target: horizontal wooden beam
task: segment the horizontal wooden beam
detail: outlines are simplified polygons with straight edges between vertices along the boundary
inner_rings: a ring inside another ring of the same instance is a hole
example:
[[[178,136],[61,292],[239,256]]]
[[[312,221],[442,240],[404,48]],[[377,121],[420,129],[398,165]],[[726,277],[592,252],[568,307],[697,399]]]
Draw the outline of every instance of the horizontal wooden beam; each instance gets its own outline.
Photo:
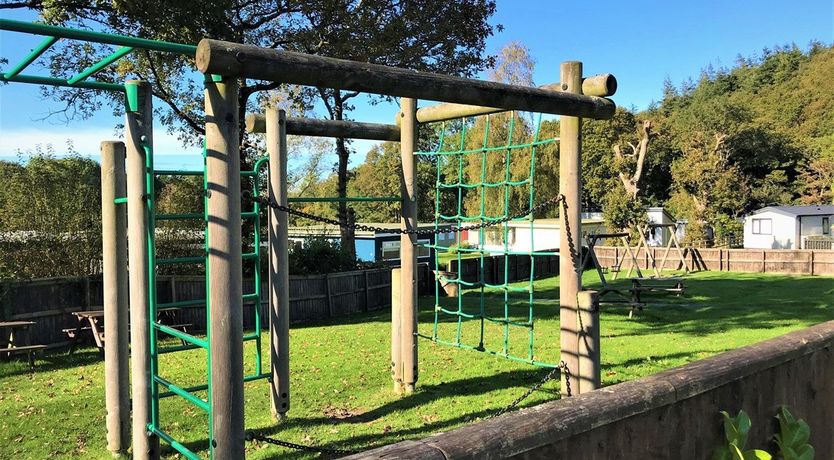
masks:
[[[288,135],[294,135],[339,138],[360,139],[384,141],[400,141],[400,131],[399,127],[392,125],[333,120],[302,118],[286,118],[287,125],[286,130]],[[258,114],[247,114],[245,121],[246,132],[257,133],[266,133],[266,121],[264,115]]]
[[[292,52],[208,39],[202,39],[199,44],[196,55],[196,66],[202,73],[249,78],[292,84],[331,88],[392,96],[502,108],[506,110],[516,110],[592,118],[605,119],[613,117],[616,107],[613,101],[603,98],[457,77]]]
[[[419,123],[428,123],[503,112],[507,110],[501,108],[449,103],[420,108],[417,112],[417,119]],[[582,94],[588,96],[603,97],[612,95],[616,92],[617,86],[616,78],[610,74],[602,74],[583,79],[582,86]],[[561,83],[554,83],[538,87],[543,90],[558,92],[563,91]]]

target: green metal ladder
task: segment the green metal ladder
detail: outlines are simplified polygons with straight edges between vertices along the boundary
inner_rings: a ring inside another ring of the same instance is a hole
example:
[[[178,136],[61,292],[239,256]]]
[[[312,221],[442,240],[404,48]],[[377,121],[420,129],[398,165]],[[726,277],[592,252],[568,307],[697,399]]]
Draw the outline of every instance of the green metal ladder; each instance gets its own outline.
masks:
[[[198,455],[163,429],[160,414],[160,399],[178,396],[206,412],[208,419],[208,437],[210,442],[213,432],[212,422],[211,373],[211,338],[208,330],[205,339],[162,324],[157,320],[159,308],[179,308],[205,306],[206,324],[210,324],[208,268],[208,199],[204,192],[204,209],[203,213],[157,214],[154,201],[155,179],[161,176],[199,176],[203,178],[203,191],[207,191],[207,179],[205,173],[205,148],[203,153],[204,171],[164,170],[154,170],[152,152],[146,147],[146,189],[148,221],[149,297],[149,317],[153,320],[150,326],[151,419],[147,429],[189,460],[201,459]],[[243,260],[254,263],[254,292],[243,294],[243,303],[254,302],[254,331],[244,335],[243,341],[255,341],[255,369],[253,374],[244,376],[244,382],[268,378],[269,372],[263,372],[261,300],[262,296],[260,265],[262,250],[260,234],[260,204],[254,200],[252,210],[241,212],[242,219],[252,219],[254,228],[253,251],[242,254]],[[199,256],[168,258],[157,258],[154,235],[157,221],[195,220],[204,220],[205,229],[204,254]],[[204,299],[176,301],[165,303],[157,302],[157,282],[156,271],[158,267],[177,264],[206,264],[206,294]],[[206,358],[208,383],[189,387],[182,387],[160,376],[159,355],[194,349],[206,349]],[[251,170],[241,172],[241,177],[252,178],[252,192],[255,197],[260,195],[258,171],[266,162],[267,158],[260,158]],[[160,334],[182,340],[184,345],[161,347]],[[205,400],[194,393],[207,391]]]

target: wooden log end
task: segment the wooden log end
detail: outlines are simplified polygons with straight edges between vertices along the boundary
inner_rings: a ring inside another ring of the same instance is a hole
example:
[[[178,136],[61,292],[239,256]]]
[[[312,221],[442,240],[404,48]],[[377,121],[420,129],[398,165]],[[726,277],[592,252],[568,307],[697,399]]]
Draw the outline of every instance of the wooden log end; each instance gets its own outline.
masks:
[[[246,115],[245,120],[245,130],[250,133],[266,133],[266,120],[264,116],[259,114],[250,113]]]

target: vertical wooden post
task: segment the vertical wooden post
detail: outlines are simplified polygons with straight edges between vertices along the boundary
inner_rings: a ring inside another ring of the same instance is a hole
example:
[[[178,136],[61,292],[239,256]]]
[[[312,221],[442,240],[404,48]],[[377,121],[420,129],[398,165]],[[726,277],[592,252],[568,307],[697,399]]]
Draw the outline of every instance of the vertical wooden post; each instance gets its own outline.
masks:
[[[126,196],[125,147],[123,142],[106,141],[101,143],[102,257],[104,326],[106,340],[104,345],[105,365],[105,392],[108,451],[120,454],[126,453],[130,443],[130,401],[128,317],[127,227],[126,205],[115,203],[115,199]]]
[[[393,386],[395,393],[400,394],[404,392],[402,381],[402,360],[401,347],[402,343],[401,332],[401,301],[401,268],[393,268],[391,271],[391,334],[391,370],[393,382]]]
[[[417,329],[417,274],[416,270],[417,260],[415,247],[418,241],[417,235],[401,235],[400,257],[401,261],[400,309],[401,332],[402,378],[403,388],[406,393],[413,392],[418,376],[418,357],[416,337]],[[401,228],[407,230],[417,230],[417,184],[416,161],[414,154],[417,140],[416,99],[410,98],[402,98],[400,116],[401,139],[400,143],[401,151],[402,174],[401,189],[402,201]]]
[[[579,333],[578,354],[579,366],[576,374],[576,382],[573,387],[577,394],[585,393],[599,388],[601,384],[600,345],[600,329],[598,296],[596,291],[580,291],[577,298],[578,310],[578,329]]]
[[[364,275],[364,306],[363,311],[365,312],[369,311],[369,275],[367,269],[363,271]]]
[[[809,273],[810,275],[814,275],[815,255],[815,251],[811,250],[809,254],[810,254],[809,261]]]
[[[225,78],[216,82],[214,77],[205,83],[206,141],[206,169],[208,201],[208,218],[209,312],[209,327],[211,368],[210,372],[212,416],[212,436],[211,443],[212,459],[244,459],[243,331],[242,305],[241,219],[238,105],[238,84],[235,78]]]
[[[126,82],[127,102],[125,132],[127,167],[128,226],[130,305],[130,342],[132,385],[132,450],[135,459],[159,459],[159,438],[147,432],[147,425],[151,422],[150,405],[150,356],[149,333],[150,324],[149,301],[148,217],[145,176],[146,158],[145,146],[152,147],[152,97],[149,82],[133,80]]]
[[[284,418],[290,407],[289,318],[288,215],[273,208],[269,208],[269,284],[271,367],[272,376],[271,387],[272,415],[277,419]],[[286,119],[285,111],[270,107],[266,113],[266,132],[267,152],[269,156],[269,198],[282,205],[288,205],[287,184],[287,164]]]
[[[328,318],[334,318],[334,309],[332,295],[331,291],[330,274],[326,273],[324,281],[325,281],[325,286],[326,302],[328,314]]]
[[[565,198],[560,214],[560,325],[561,330],[560,339],[561,360],[566,364],[573,375],[577,375],[579,371],[577,322],[578,318],[577,295],[581,288],[581,272],[578,268],[581,232],[581,119],[577,117],[560,116],[560,135],[559,158],[560,167],[559,184],[560,194]],[[582,63],[575,61],[561,63],[561,82],[563,92],[581,94]],[[561,386],[563,395],[567,393],[563,376]]]

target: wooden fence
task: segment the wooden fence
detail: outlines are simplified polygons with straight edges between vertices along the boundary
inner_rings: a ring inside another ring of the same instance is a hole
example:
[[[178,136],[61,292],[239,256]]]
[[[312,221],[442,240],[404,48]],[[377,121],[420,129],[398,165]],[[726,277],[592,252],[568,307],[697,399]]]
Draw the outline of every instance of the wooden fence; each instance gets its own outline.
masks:
[[[616,459],[708,459],[719,444],[725,443],[720,411],[727,411],[734,415],[743,408],[753,420],[747,447],[774,450],[773,436],[779,427],[773,420],[780,406],[788,406],[794,416],[804,419],[810,426],[810,444],[814,446],[817,459],[834,459],[834,320],[822,324],[636,380],[613,385],[577,396],[549,402],[419,440],[410,440],[354,455],[351,459],[386,459],[390,458],[431,460],[492,459],[548,459],[571,458],[591,460]]]
[[[834,275],[834,250],[799,250],[753,249],[695,248],[685,248],[684,253],[688,266],[697,270],[736,272],[753,272],[810,275]],[[622,267],[627,270],[630,266],[631,262],[624,248],[612,246],[596,246],[595,252],[602,266],[614,266],[618,260],[625,258]],[[678,253],[674,249],[670,251],[664,267],[660,267],[665,248],[649,248],[660,269],[681,269]],[[641,269],[649,269],[651,265],[650,258],[644,248],[636,256]]]
[[[484,282],[490,284],[500,284],[505,282],[505,270],[508,282],[522,281],[530,279],[531,266],[534,272],[534,278],[539,278],[559,275],[559,261],[557,255],[533,256],[532,261],[530,255],[484,256]],[[461,280],[468,282],[478,282],[481,262],[479,258],[461,259],[460,269],[458,269],[458,262],[455,258],[449,262],[449,271],[458,272]]]
[[[95,277],[41,279],[0,283],[0,320],[31,320],[37,323],[30,331],[32,342],[57,346],[65,344],[67,339],[62,329],[76,327],[77,321],[71,312],[102,309],[102,283],[100,275]],[[290,277],[290,323],[301,323],[389,308],[391,297],[391,268],[374,269],[318,275]],[[157,299],[159,303],[205,298],[206,286],[204,276],[175,276],[158,276]],[[205,330],[205,308],[200,306],[181,309],[177,322],[190,323],[195,331]],[[261,286],[263,300],[260,306],[264,330],[268,327],[268,284],[264,279]],[[251,329],[254,324],[254,301],[244,305],[244,326]],[[244,293],[254,292],[254,280],[244,280]],[[427,267],[422,267],[421,281],[425,284]]]

